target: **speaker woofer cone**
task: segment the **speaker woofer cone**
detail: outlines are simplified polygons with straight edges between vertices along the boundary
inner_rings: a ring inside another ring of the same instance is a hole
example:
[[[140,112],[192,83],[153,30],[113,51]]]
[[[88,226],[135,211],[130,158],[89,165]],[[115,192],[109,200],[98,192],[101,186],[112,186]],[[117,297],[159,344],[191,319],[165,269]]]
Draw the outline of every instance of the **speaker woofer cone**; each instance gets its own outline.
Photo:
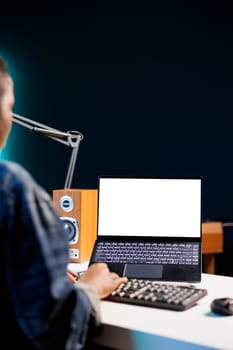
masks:
[[[73,244],[78,242],[79,234],[78,224],[76,219],[68,217],[60,217],[60,218],[63,222],[65,230],[66,234],[67,232],[67,237],[70,244]]]

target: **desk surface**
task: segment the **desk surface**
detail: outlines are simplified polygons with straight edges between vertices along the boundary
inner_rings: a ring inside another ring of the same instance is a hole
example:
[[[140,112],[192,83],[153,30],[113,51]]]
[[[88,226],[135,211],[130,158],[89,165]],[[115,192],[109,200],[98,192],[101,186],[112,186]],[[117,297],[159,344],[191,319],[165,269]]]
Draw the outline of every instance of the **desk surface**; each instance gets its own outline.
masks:
[[[213,314],[210,310],[210,304],[213,299],[219,297],[233,297],[233,278],[206,274],[202,274],[202,283],[195,284],[199,287],[207,288],[208,294],[192,308],[181,312],[145,307],[122,304],[105,301],[101,301],[102,321],[104,326],[102,334],[96,337],[95,343],[114,348],[126,350],[141,350],[160,349],[167,350],[171,349],[188,350],[210,349],[233,350],[233,316],[224,316]]]

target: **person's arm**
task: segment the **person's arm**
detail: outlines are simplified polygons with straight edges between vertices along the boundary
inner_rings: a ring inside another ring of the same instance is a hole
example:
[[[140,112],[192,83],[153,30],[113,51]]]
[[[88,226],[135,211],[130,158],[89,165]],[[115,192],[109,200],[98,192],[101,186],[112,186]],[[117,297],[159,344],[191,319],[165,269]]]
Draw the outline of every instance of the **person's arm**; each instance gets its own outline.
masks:
[[[98,325],[100,320],[99,307],[99,299],[108,295],[121,283],[126,280],[110,272],[105,264],[94,264],[81,276],[79,284],[72,284],[67,277],[67,268],[69,260],[68,240],[61,221],[56,212],[50,198],[19,166],[15,171],[22,184],[17,185],[18,199],[14,206],[14,219],[12,225],[15,229],[12,235],[11,247],[13,260],[9,262],[9,275],[10,286],[19,324],[27,335],[36,344],[51,344],[58,349],[60,345],[69,344],[70,349],[83,346],[89,333],[90,325]]]
[[[90,266],[86,272],[80,277],[78,282],[76,285],[77,287],[82,289],[87,295],[89,299],[92,306],[92,310],[91,313],[95,320],[95,324],[98,326],[101,322],[101,317],[99,303],[99,299],[102,299],[106,297],[121,284],[127,282],[127,277],[121,277],[117,274],[109,270],[107,264],[103,263],[97,263]]]
[[[5,185],[3,183],[4,192],[8,193],[8,205],[6,211],[8,226],[11,230],[8,235],[7,248],[8,253],[7,271],[8,286],[14,308],[17,321],[21,329],[35,346],[54,347],[66,349],[64,344],[71,344],[75,348],[84,344],[87,334],[91,317],[91,305],[87,294],[70,283],[67,277],[67,269],[69,258],[68,240],[62,223],[55,210],[51,199],[20,166],[10,163],[8,167],[8,174]]]

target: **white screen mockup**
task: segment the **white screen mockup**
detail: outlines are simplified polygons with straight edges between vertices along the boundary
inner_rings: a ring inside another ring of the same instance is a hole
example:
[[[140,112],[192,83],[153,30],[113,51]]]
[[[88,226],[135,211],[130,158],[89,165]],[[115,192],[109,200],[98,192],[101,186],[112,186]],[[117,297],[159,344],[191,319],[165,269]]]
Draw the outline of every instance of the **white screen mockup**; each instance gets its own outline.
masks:
[[[98,236],[124,236],[135,237],[139,236],[150,237],[180,237],[201,238],[201,178],[170,179],[144,178],[115,178],[99,177],[99,183],[98,225]]]

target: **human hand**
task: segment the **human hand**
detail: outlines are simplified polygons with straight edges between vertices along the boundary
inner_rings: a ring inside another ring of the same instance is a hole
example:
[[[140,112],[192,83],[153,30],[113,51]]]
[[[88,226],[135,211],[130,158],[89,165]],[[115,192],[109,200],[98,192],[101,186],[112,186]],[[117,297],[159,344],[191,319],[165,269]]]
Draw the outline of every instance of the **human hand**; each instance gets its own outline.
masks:
[[[104,298],[111,294],[120,284],[125,283],[128,281],[127,277],[120,277],[117,273],[113,272],[110,271],[106,263],[96,263],[92,265],[91,265],[85,273],[80,277],[79,281],[86,283],[92,287],[97,293],[98,294],[100,299]]]
[[[69,269],[67,269],[67,277],[70,282],[74,284],[75,283],[77,282],[78,274],[78,273],[73,271]]]

